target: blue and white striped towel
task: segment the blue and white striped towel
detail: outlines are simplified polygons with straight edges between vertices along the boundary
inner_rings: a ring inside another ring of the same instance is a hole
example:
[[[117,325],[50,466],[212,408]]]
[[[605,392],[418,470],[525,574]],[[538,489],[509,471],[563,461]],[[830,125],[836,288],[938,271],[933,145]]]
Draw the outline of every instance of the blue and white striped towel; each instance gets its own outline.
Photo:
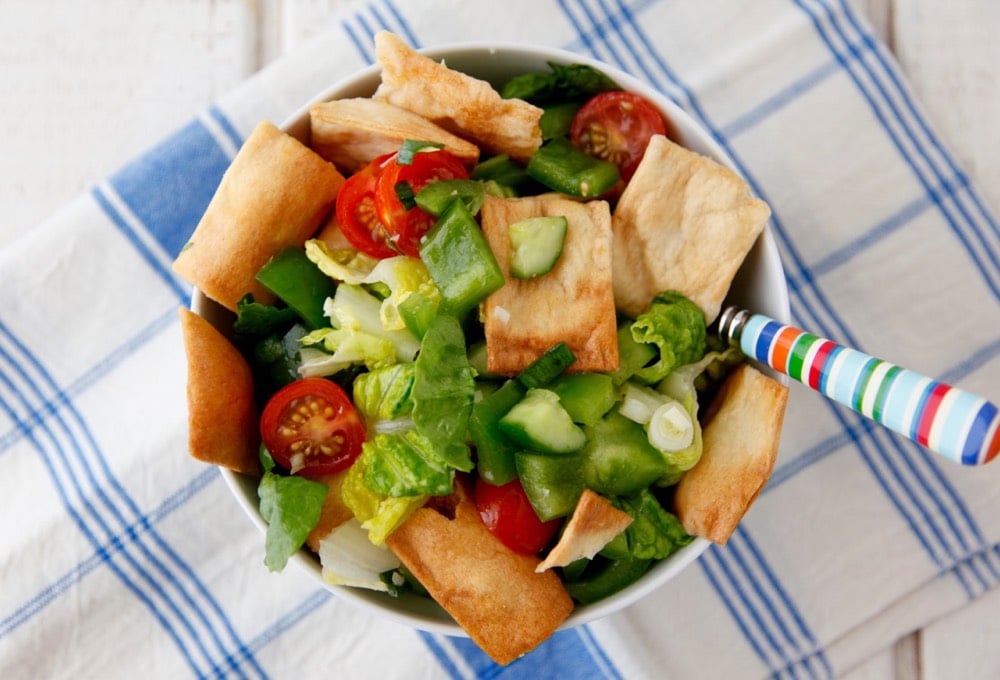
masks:
[[[241,141],[262,117],[279,122],[317,91],[372,60],[370,35],[387,27],[417,46],[486,38],[557,46],[600,58],[656,85],[707,127],[774,211],[773,225],[788,274],[796,325],[997,399],[1000,374],[1000,227],[919,109],[889,54],[846,2],[835,0],[676,3],[650,0],[506,0],[502,3],[376,0],[348,5],[336,30],[265,70],[181,130],[68,206],[41,227],[0,251],[0,494],[5,522],[0,537],[0,677],[346,676],[351,677],[832,677],[911,631],[981,595],[1000,581],[1000,466],[971,470],[949,464],[802,389],[794,389],[781,454],[773,479],[727,547],[710,549],[679,578],[623,614],[557,635],[537,651],[502,670],[467,641],[419,633],[356,610],[293,570],[274,576],[262,565],[262,537],[237,507],[217,472],[186,457],[185,369],[175,309],[188,302],[189,288],[168,269]]]

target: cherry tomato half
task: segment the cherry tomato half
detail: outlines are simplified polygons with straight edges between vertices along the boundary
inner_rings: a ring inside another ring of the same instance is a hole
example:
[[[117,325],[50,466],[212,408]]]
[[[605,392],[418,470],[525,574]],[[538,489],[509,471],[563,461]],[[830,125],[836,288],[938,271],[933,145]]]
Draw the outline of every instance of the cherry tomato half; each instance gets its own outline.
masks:
[[[397,185],[406,182],[414,196],[426,185],[436,180],[468,179],[468,172],[461,160],[446,150],[416,152],[410,164],[401,166],[395,158],[386,162],[377,177],[375,189],[375,204],[378,217],[387,228],[390,235],[389,240],[398,251],[413,257],[419,257],[420,240],[435,223],[436,218],[416,206],[407,208],[399,197]]]
[[[383,165],[394,154],[387,154],[375,159],[347,179],[339,191],[336,202],[336,219],[346,239],[357,249],[376,258],[387,258],[400,254],[389,245],[389,234],[384,224],[379,220],[375,205],[375,186],[377,177]]]
[[[623,91],[612,91],[596,95],[586,102],[576,114],[571,125],[570,138],[572,144],[591,156],[613,162],[618,166],[623,180],[628,181],[634,173],[652,136],[656,134],[667,135],[667,124],[658,109],[640,95]]]
[[[261,419],[261,434],[264,444],[277,463],[294,474],[311,477],[334,473],[349,467],[360,453],[365,436],[365,426],[347,395],[337,384],[322,378],[304,378],[288,384],[273,395],[264,408]]]
[[[484,523],[491,532],[510,549],[521,554],[536,554],[548,545],[564,520],[558,518],[544,523],[536,514],[519,480],[515,479],[507,484],[494,486],[477,477],[475,492],[477,508]]]

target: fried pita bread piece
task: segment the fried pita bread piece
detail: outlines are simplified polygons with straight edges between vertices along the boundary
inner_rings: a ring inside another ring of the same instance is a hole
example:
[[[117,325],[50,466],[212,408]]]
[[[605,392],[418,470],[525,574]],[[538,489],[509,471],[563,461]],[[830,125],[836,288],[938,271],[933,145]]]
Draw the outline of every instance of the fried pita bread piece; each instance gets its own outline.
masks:
[[[247,474],[259,474],[260,468],[258,456],[259,426],[251,370],[245,359],[232,343],[204,318],[186,308],[181,308],[179,312],[184,345],[188,362],[187,395],[189,418],[189,452],[196,459]]]
[[[699,305],[709,323],[715,319],[736,272],[767,222],[771,212],[766,203],[752,196],[746,182],[732,171],[711,159],[684,148],[662,136],[653,136],[635,174],[622,194],[613,216],[614,244],[615,299],[619,310],[633,318],[646,310],[655,295],[666,290],[677,290]]]
[[[376,60],[382,67],[382,80],[373,97],[418,114],[457,135],[474,142],[494,154],[505,154],[526,163],[542,143],[539,121],[543,110],[519,99],[505,99],[487,82],[454,70],[415,51],[397,36],[387,31],[380,31],[374,36]]]
[[[479,157],[479,147],[452,134],[417,114],[384,101],[367,98],[354,98],[318,103],[310,107],[311,135],[310,147],[347,174],[352,174],[379,156],[398,151],[405,139],[440,143],[450,152],[470,166],[476,163]]]
[[[676,513],[687,533],[724,545],[769,478],[776,458],[789,389],[747,364],[742,364],[730,374],[709,407],[703,431],[703,453],[698,463],[682,477],[677,486],[674,501]]]
[[[258,271],[270,258],[287,246],[300,245],[315,232],[331,210],[344,179],[334,166],[298,141],[266,121],[260,123],[243,145],[227,171],[193,234],[174,262],[174,270],[212,299],[235,312],[239,300],[250,291],[258,302],[270,302],[274,297],[254,279]]]
[[[320,549],[320,542],[334,530],[352,518],[353,514],[342,500],[341,489],[347,470],[333,474],[321,476],[314,480],[328,486],[328,491],[322,507],[318,522],[306,539],[306,545],[314,551],[318,553]]]
[[[616,508],[604,497],[589,489],[585,489],[578,502],[574,511],[559,540],[535,570],[540,572],[555,567],[565,566],[579,559],[590,559],[610,541],[622,532],[632,523],[633,519],[629,514]]]
[[[488,297],[484,307],[488,370],[499,375],[515,375],[559,341],[565,341],[577,359],[569,368],[569,372],[612,371],[619,367],[616,321],[611,268],[611,222],[608,204],[603,201],[577,202],[552,193],[539,196],[511,199],[488,197],[481,210],[482,229],[506,280],[505,285]],[[509,225],[535,216],[566,216],[568,225],[562,253],[549,273],[531,279],[516,279],[509,274],[512,251],[509,235]]]
[[[533,649],[551,635],[573,610],[573,603],[557,575],[551,571],[536,573],[538,557],[516,554],[498,540],[484,525],[473,500],[460,481],[452,498],[453,508],[436,506],[432,503],[417,510],[387,538],[386,543],[433,597],[496,663],[506,665]]]

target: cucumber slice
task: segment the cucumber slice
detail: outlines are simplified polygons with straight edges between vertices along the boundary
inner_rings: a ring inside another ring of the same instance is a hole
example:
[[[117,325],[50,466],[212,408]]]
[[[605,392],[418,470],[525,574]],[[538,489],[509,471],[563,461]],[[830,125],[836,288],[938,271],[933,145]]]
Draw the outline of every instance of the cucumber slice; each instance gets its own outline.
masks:
[[[518,381],[527,388],[537,388],[544,387],[564,372],[576,359],[575,355],[565,342],[559,342],[545,352],[520,372],[516,377]]]
[[[530,389],[524,398],[510,409],[499,421],[499,430],[517,444],[534,452],[553,454],[567,454],[580,450],[587,442],[587,438],[583,430],[573,422],[569,415],[561,405],[557,394],[547,389]]]
[[[537,277],[548,273],[554,266],[562,252],[568,224],[565,216],[543,216],[530,218],[509,225],[509,236],[512,249],[511,266],[511,274],[516,278],[524,279]]]

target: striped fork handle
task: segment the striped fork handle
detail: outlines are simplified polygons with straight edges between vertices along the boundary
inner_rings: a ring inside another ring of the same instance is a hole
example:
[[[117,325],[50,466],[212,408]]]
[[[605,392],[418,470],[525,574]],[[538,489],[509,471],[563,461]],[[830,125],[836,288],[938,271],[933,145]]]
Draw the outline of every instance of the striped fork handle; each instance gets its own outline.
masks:
[[[970,393],[776,321],[763,315],[729,306],[719,317],[719,335],[723,340],[739,346],[745,354],[840,403],[954,461],[969,465],[984,464],[1000,454],[1000,412],[994,403]]]

